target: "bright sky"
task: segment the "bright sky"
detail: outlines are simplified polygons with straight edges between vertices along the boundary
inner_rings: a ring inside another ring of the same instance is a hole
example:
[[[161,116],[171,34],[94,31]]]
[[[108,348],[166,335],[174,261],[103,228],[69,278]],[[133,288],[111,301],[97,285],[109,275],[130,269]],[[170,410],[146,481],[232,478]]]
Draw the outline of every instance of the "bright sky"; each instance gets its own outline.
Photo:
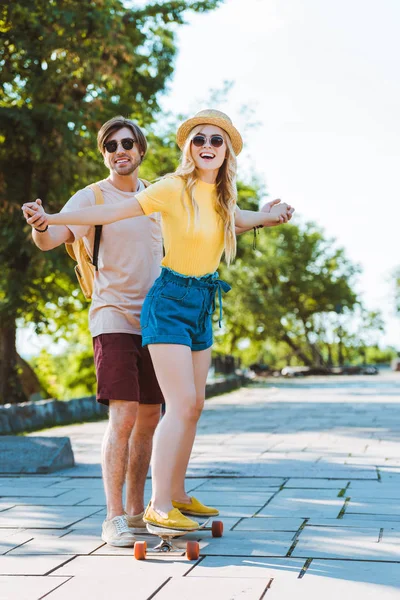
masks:
[[[235,84],[222,108],[243,131],[248,121],[258,121],[260,125],[245,132],[246,151],[239,158],[240,174],[248,173],[251,168],[261,175],[272,198],[280,198],[295,206],[302,218],[315,221],[346,250],[348,257],[364,268],[358,286],[369,309],[382,309],[387,321],[387,332],[382,342],[400,347],[400,319],[394,317],[391,272],[400,262],[399,244],[400,200],[399,160],[400,156],[400,2],[395,0],[256,0],[228,0],[218,10],[207,14],[190,16],[190,25],[179,30],[179,55],[169,93],[161,104],[168,110],[185,113],[207,107],[207,90],[222,87],[223,80],[234,80]],[[255,111],[249,118],[240,114],[244,104]]]
[[[400,318],[395,318],[391,274],[400,263],[399,245],[400,199],[399,161],[400,155],[400,0],[227,0],[218,10],[202,15],[190,15],[188,25],[178,29],[179,54],[174,76],[161,106],[174,113],[188,113],[207,107],[209,89],[221,89],[225,80],[235,81],[225,104],[220,105],[244,134],[246,149],[239,158],[239,176],[254,172],[262,177],[272,198],[279,198],[295,206],[302,219],[315,221],[346,250],[348,257],[364,268],[358,287],[369,309],[381,309],[386,317],[387,331],[381,342],[400,347]],[[243,114],[243,105],[252,109]],[[257,129],[248,126],[259,121]]]

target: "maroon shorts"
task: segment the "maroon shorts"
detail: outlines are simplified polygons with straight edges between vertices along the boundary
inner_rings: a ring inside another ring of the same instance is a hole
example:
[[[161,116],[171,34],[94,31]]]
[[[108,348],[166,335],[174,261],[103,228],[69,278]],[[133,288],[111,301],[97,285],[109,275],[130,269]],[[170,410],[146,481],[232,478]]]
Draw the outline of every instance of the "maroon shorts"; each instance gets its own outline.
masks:
[[[164,400],[155,373],[149,352],[147,347],[142,347],[142,339],[140,335],[120,333],[112,333],[108,334],[102,334],[93,338],[94,358],[97,376],[97,401],[108,406],[110,400],[116,400],[137,401],[144,404],[161,404]]]

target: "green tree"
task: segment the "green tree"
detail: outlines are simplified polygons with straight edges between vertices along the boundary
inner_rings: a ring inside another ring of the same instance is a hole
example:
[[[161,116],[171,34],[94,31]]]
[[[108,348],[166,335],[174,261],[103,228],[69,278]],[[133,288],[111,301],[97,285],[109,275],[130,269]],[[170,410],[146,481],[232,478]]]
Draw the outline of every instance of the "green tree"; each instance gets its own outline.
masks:
[[[221,268],[222,276],[233,285],[233,290],[227,295],[224,303],[226,323],[223,333],[218,339],[224,350],[236,354],[243,340],[250,339],[259,344],[260,352],[266,342],[284,343],[300,363],[308,365],[325,363],[320,341],[321,334],[318,318],[322,313],[334,313],[338,304],[351,312],[359,300],[352,288],[352,282],[358,270],[346,257],[343,249],[336,248],[331,240],[325,239],[322,231],[313,222],[302,225],[289,224],[282,226],[263,230],[257,239],[257,249],[253,251],[248,233],[240,238],[238,258],[230,269]]]
[[[57,210],[73,192],[101,176],[103,168],[95,147],[95,135],[102,122],[117,114],[129,115],[143,125],[149,124],[159,109],[158,99],[172,73],[176,51],[175,34],[188,10],[202,12],[215,8],[221,0],[157,2],[138,9],[127,9],[121,0],[27,0],[22,3],[8,1],[0,6],[0,215],[1,220],[0,257],[3,268],[0,275],[0,403],[25,400],[17,373],[17,358],[15,346],[16,323],[18,319],[36,323],[38,330],[43,330],[50,322],[51,311],[55,306],[65,314],[76,310],[79,299],[73,296],[72,269],[63,252],[53,252],[46,258],[31,245],[29,228],[23,225],[20,213],[21,203],[39,196],[50,210]]]

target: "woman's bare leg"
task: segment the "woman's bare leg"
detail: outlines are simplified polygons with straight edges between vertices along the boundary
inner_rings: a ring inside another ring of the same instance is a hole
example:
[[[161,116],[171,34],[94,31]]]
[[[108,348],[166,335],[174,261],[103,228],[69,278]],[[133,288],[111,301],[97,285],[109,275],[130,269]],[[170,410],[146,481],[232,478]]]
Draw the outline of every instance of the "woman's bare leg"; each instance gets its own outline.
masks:
[[[155,432],[152,461],[152,504],[155,509],[167,514],[172,508],[172,484],[173,474],[180,457],[181,448],[186,448],[194,438],[199,412],[196,407],[196,389],[191,347],[175,344],[151,344],[149,349],[159,384],[164,396],[166,407],[166,412]]]
[[[211,348],[202,351],[192,352],[192,359],[196,392],[196,411],[198,418],[194,426],[185,438],[185,445],[181,446],[178,458],[173,475],[172,486],[172,500],[179,502],[190,502],[190,498],[185,491],[185,478],[196,433],[198,419],[200,418],[204,406],[206,382],[211,360]]]

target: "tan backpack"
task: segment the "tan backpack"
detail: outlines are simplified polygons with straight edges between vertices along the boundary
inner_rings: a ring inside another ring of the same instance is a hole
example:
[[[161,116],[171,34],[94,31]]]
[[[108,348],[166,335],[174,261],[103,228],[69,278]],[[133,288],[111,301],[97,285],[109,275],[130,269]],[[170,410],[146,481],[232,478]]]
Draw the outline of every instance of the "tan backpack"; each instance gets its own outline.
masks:
[[[67,252],[72,259],[76,261],[75,271],[79,284],[84,295],[87,300],[91,300],[93,291],[94,283],[95,271],[98,271],[98,257],[102,225],[95,225],[95,235],[93,253],[92,259],[86,249],[83,239],[77,240],[71,244],[65,244]],[[104,204],[104,198],[100,187],[96,182],[87,186],[94,192],[95,198],[95,205],[100,205]],[[151,184],[147,181],[142,179],[145,188]]]

